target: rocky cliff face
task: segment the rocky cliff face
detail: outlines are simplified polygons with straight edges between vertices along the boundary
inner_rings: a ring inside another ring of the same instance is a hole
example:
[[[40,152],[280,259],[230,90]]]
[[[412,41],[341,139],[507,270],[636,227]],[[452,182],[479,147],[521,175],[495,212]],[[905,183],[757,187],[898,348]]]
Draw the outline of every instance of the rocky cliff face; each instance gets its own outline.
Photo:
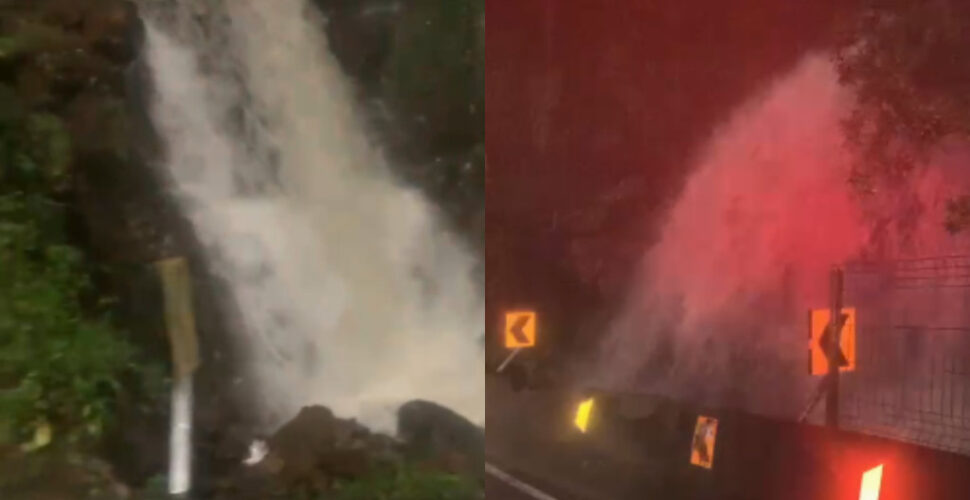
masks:
[[[346,71],[358,84],[361,98],[371,113],[372,122],[404,179],[420,186],[441,205],[448,219],[469,238],[477,252],[481,253],[484,244],[485,164],[484,139],[484,0],[313,0],[328,19],[327,31],[330,47]]]
[[[132,122],[136,119],[127,90],[129,70],[137,55],[141,41],[140,26],[134,4],[119,0],[50,0],[37,2],[13,2],[0,10],[0,86],[27,118],[43,116],[50,127],[67,133],[62,165],[48,165],[63,171],[55,189],[75,207],[84,230],[79,234],[98,257],[106,261],[145,262],[165,253],[165,239],[159,233],[159,197],[135,162],[140,141]]]

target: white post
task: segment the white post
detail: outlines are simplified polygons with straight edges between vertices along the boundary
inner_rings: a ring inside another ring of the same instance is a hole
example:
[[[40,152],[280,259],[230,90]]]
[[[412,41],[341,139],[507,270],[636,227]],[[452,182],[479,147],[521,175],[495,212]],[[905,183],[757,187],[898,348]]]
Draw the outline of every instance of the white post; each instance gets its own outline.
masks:
[[[516,348],[497,369],[497,373],[501,373],[514,358],[518,355],[522,348]]]
[[[191,486],[192,452],[193,375],[199,364],[199,352],[191,295],[191,281],[188,264],[182,257],[157,262],[164,294],[166,323],[171,343],[174,374],[174,382],[172,391],[168,486],[169,494],[173,496],[181,496],[189,493]]]
[[[192,452],[191,448],[193,388],[191,375],[187,375],[176,380],[173,387],[171,411],[170,448],[169,473],[169,495],[183,495],[189,492],[191,485]]]

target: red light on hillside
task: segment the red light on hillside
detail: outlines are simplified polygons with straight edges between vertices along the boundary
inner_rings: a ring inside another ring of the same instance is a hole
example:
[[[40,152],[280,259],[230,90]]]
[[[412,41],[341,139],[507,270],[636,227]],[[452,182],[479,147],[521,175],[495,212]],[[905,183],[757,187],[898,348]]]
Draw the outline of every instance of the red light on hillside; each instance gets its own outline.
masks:
[[[881,483],[883,472],[883,464],[867,471],[863,474],[859,498],[859,500],[878,500],[879,498]]]

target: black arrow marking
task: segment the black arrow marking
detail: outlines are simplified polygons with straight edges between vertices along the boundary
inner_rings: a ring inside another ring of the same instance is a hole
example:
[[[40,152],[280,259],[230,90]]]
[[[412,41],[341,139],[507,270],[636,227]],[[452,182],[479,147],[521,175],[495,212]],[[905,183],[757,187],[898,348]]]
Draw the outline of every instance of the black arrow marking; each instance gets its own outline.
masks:
[[[524,333],[523,329],[528,323],[531,317],[527,315],[522,315],[517,318],[510,329],[510,332],[518,344],[525,344],[529,343],[529,339]]]
[[[830,360],[834,358],[837,367],[844,367],[850,365],[842,350],[840,345],[837,346],[833,345],[833,331],[839,331],[840,333],[848,318],[848,314],[841,313],[836,324],[830,322],[826,327],[823,333],[819,339],[819,347],[827,356]],[[836,349],[833,354],[832,349]]]
[[[707,463],[710,462],[710,454],[707,445],[706,437],[708,424],[704,424],[701,428],[700,432],[696,433],[694,438],[693,447],[698,456],[699,460],[703,463]]]

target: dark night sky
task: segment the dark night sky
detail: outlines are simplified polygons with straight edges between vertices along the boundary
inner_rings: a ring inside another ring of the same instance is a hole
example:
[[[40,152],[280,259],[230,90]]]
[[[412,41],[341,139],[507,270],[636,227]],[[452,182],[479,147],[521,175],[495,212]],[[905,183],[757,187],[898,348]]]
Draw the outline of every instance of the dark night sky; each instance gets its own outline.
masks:
[[[839,17],[837,6],[849,3],[839,0],[809,1],[750,0],[616,0],[489,0],[486,4],[486,86],[487,212],[486,246],[488,322],[496,326],[500,311],[508,307],[538,307],[549,332],[571,337],[570,327],[617,303],[666,206],[674,198],[684,180],[692,149],[700,145],[720,119],[749,93],[792,66],[809,49],[824,46]]]

